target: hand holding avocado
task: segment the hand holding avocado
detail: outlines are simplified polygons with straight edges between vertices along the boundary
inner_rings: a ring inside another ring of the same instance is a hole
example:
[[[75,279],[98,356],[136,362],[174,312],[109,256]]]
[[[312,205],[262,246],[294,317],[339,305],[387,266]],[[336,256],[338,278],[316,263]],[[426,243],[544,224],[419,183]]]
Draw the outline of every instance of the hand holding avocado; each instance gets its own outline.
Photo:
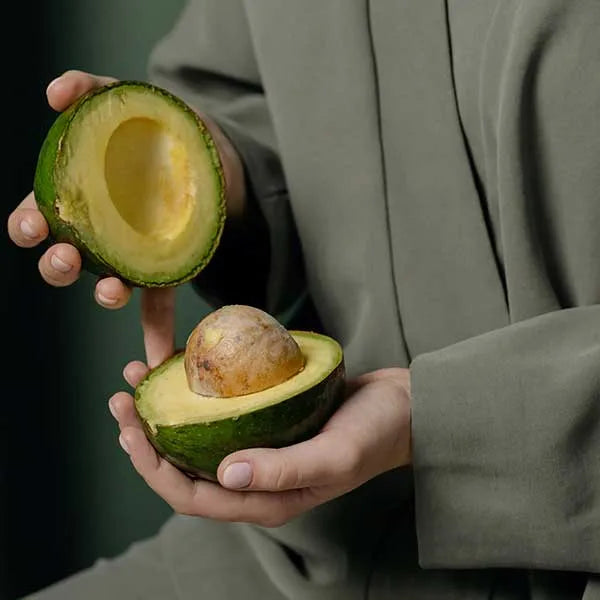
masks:
[[[97,101],[93,108],[88,99],[94,96],[108,98],[107,92],[119,85],[114,78],[96,76],[78,71],[68,71],[48,85],[47,96],[50,107],[62,113],[53,129],[56,135],[52,140],[52,129],[40,157],[41,167],[36,175],[37,197],[31,192],[10,216],[8,222],[9,235],[17,245],[27,248],[35,247],[52,235],[53,243],[40,258],[38,266],[44,281],[60,288],[78,280],[82,267],[103,274],[96,284],[95,299],[103,308],[116,309],[126,305],[131,295],[131,285],[173,285],[178,283],[176,270],[169,263],[163,271],[174,273],[174,280],[154,282],[149,274],[139,272],[144,260],[124,271],[114,267],[120,260],[103,260],[107,250],[128,243],[136,228],[144,234],[144,223],[130,222],[131,228],[124,232],[117,227],[141,214],[158,217],[145,226],[178,226],[154,211],[131,211],[131,198],[121,193],[133,185],[133,191],[155,192],[156,184],[162,185],[163,178],[152,169],[143,169],[139,181],[122,181],[121,175],[144,165],[127,163],[125,170],[119,166],[136,154],[126,151],[135,141],[157,133],[152,122],[139,115],[125,115],[122,128],[115,125],[115,132],[108,144],[106,155],[94,156],[94,142],[101,127],[85,120],[102,119],[103,103]],[[156,366],[173,351],[170,346],[174,299],[172,291],[160,289],[143,289],[142,316],[149,364]],[[243,169],[237,153],[227,138],[213,122],[202,116],[201,126],[205,126],[216,149],[222,173],[227,216],[237,218],[243,213],[245,197]],[[101,211],[95,210],[89,199],[99,193],[104,184],[110,189],[112,180],[114,191],[109,202],[100,202]],[[179,149],[163,144],[169,153],[168,171],[174,166]],[[140,240],[149,246],[165,248],[165,244],[157,244],[152,232],[149,236],[140,235]],[[86,211],[80,211],[75,198],[82,189],[85,194]],[[124,218],[113,222],[107,216],[107,209],[119,211]],[[94,188],[94,165],[106,180]],[[60,159],[61,164],[42,165],[44,156]],[[87,212],[80,221],[91,221],[86,240],[84,223],[76,222],[82,212]],[[79,111],[80,130],[73,110],[76,105],[89,108]],[[69,149],[62,158],[57,151],[60,145]],[[188,275],[196,272],[200,264],[191,264]],[[173,231],[164,231],[166,238],[173,237]],[[147,262],[153,264],[157,262],[152,256]],[[177,185],[178,178],[173,177],[171,183]],[[161,144],[153,144],[150,153]],[[162,256],[161,260],[168,262],[170,258]],[[151,199],[153,194],[141,194]]]
[[[36,205],[33,192],[31,192],[10,216],[8,222],[9,234],[14,243],[27,249],[36,246],[45,240],[49,234],[48,224]],[[70,285],[78,279],[81,269],[81,256],[76,248],[66,243],[55,243],[43,254],[38,264],[40,272],[45,281],[51,285],[59,287]],[[114,81],[107,77],[99,77],[71,70],[48,85],[47,96],[50,106],[57,111],[63,111],[81,96],[91,90]],[[115,278],[100,279],[96,287],[95,297],[99,304],[107,308],[120,308],[126,304],[130,296],[130,289]]]
[[[50,105],[61,112],[42,147],[35,179],[35,197],[31,193],[8,219],[11,238],[20,246],[33,247],[51,235],[56,242],[40,258],[39,271],[49,284],[63,287],[74,282],[84,267],[103,276],[96,285],[95,298],[103,306],[116,309],[128,303],[132,285],[142,287],[142,319],[147,364],[133,361],[124,370],[125,379],[136,388],[136,397],[120,392],[108,403],[121,429],[120,441],[140,475],[178,512],[225,520],[277,525],[317,505],[350,491],[378,474],[410,462],[410,375],[407,369],[388,369],[369,373],[349,383],[344,381],[343,351],[335,339],[309,332],[288,332],[269,315],[254,308],[235,305],[209,315],[189,337],[185,353],[174,356],[174,286],[197,275],[213,256],[226,218],[244,218],[245,186],[241,159],[219,128],[166,91],[140,82],[121,82],[72,71],[54,81],[47,90]],[[189,475],[217,479],[221,485],[195,479]]]
[[[314,437],[283,448],[257,448],[235,451],[220,462],[217,471],[218,485],[208,481],[190,478],[159,454],[151,444],[136,411],[136,403],[130,394],[119,392],[111,398],[109,404],[121,430],[120,441],[136,469],[152,489],[164,499],[176,512],[226,521],[250,522],[269,527],[279,526],[301,513],[346,493],[385,471],[408,464],[411,460],[410,437],[410,370],[393,368],[374,371],[347,383],[345,401]],[[132,362],[125,368],[124,375],[127,382],[139,390],[141,381],[152,382],[147,366],[139,362]]]
[[[196,326],[187,341],[185,349],[148,373],[135,387],[135,408],[147,437],[161,456],[190,475],[216,480],[219,465],[228,454],[250,448],[278,448],[305,441],[316,435],[344,400],[345,369],[341,345],[328,336],[307,331],[288,331],[272,316],[255,307],[229,304],[209,314]]]

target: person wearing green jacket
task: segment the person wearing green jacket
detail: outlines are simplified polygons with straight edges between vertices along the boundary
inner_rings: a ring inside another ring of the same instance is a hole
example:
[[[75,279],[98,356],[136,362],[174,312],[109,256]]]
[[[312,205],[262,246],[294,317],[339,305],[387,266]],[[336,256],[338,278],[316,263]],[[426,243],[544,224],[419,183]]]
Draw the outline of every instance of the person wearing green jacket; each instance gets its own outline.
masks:
[[[180,95],[208,120],[225,167],[229,218],[221,246],[195,285],[216,303],[249,303],[290,320],[316,319],[342,343],[354,391],[320,435],[309,441],[280,450],[252,449],[227,457],[218,469],[221,485],[191,480],[156,455],[140,430],[129,394],[115,394],[109,404],[121,428],[120,440],[142,478],[178,512],[155,537],[31,597],[42,600],[159,598],[338,599],[600,599],[600,44],[600,4],[594,0],[503,0],[350,1],[194,0],[150,58],[150,80]],[[173,290],[151,290],[142,295],[147,361],[127,365],[124,378],[132,385],[173,351]],[[40,258],[41,275],[52,285],[68,285],[78,277],[81,261],[74,247],[56,243]],[[47,227],[31,196],[9,217],[10,236],[21,246],[34,246],[47,236]],[[48,100],[57,111],[65,108],[84,92],[109,80],[70,71],[49,85]],[[96,298],[101,305],[118,309],[131,293],[119,280],[106,277],[97,283]]]

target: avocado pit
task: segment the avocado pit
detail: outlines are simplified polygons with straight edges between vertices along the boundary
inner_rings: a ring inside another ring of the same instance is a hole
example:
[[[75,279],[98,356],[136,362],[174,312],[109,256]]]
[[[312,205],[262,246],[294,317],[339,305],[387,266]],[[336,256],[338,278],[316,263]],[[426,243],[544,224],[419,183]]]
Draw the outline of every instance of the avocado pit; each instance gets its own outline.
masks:
[[[211,313],[197,325],[188,339],[185,352],[185,371],[190,390],[197,394],[226,398],[254,393],[270,388],[284,382],[304,369],[305,359],[297,342],[279,322],[266,312],[253,307],[231,304]]]
[[[220,463],[228,455],[238,450],[257,447],[279,448],[303,441],[316,435],[345,398],[345,374],[342,348],[336,340],[325,335],[307,331],[278,331],[279,323],[250,307],[230,306],[218,310],[200,323],[189,338],[186,348],[150,371],[138,385],[135,392],[135,407],[147,437],[159,454],[186,473],[214,480]],[[230,393],[236,389],[244,391],[271,383],[275,384],[258,391],[225,397],[214,393]],[[198,381],[210,394],[197,393],[190,388],[190,381],[196,386]]]

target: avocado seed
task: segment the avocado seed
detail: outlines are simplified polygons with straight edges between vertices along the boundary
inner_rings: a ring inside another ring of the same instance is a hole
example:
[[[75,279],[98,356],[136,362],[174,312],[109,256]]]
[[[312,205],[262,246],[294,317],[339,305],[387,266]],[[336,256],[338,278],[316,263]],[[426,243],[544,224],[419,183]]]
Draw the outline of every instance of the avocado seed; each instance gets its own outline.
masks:
[[[297,343],[287,330],[277,320],[267,313],[254,307],[239,305],[227,305],[209,314],[195,328],[188,339],[185,351],[185,369],[189,388],[195,393],[217,397],[230,397],[254,393],[282,383],[303,369],[305,359]]]

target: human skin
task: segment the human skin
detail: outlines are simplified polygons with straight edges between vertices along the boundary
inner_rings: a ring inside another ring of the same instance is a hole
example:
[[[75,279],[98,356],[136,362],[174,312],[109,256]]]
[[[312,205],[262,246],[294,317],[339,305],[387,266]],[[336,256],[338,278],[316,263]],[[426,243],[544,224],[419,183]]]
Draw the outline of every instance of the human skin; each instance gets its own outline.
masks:
[[[392,367],[368,373],[348,382],[346,401],[316,437],[284,449],[255,449],[239,451],[225,458],[218,469],[219,484],[191,479],[159,456],[148,442],[134,408],[133,397],[124,391],[111,396],[109,407],[120,428],[119,442],[130,457],[133,465],[149,486],[178,512],[221,520],[251,522],[266,526],[278,526],[305,511],[350,491],[383,472],[409,464],[411,459],[410,414],[410,370]],[[124,368],[124,378],[134,388],[149,370],[173,354],[175,297],[174,288],[141,290],[141,315],[147,362],[133,361]],[[243,218],[245,203],[245,184],[242,163],[232,144],[212,121],[200,113],[215,140],[224,169],[228,218]],[[26,248],[35,247],[49,236],[48,225],[36,206],[34,196],[31,192],[8,218],[9,235],[16,245]],[[50,246],[39,260],[39,272],[46,282],[57,287],[68,286],[77,280],[81,271],[81,258],[75,247],[59,242]],[[116,80],[76,71],[68,71],[48,85],[47,94],[49,105],[57,111],[64,110],[85,92]],[[110,310],[126,306],[132,290],[114,276],[97,280],[94,293],[97,303]]]
[[[142,290],[142,323],[148,365],[157,366],[174,352],[173,342],[175,295],[173,288]],[[223,168],[226,188],[227,217],[233,219],[242,218],[245,205],[245,184],[244,173],[240,158],[231,143],[215,123],[199,112],[217,146]],[[36,205],[33,191],[10,214],[7,225],[10,238],[15,244],[24,248],[32,248],[44,241],[49,235],[48,224]],[[82,264],[81,256],[74,246],[64,243],[57,243],[50,246],[39,260],[38,267],[41,275],[46,282],[55,287],[63,287],[73,284],[80,276]],[[89,91],[115,81],[114,78],[94,75],[71,69],[49,83],[46,93],[50,107],[57,111],[63,111],[81,96]],[[126,305],[130,299],[132,289],[116,277],[105,277],[98,280],[95,287],[94,296],[98,304],[109,309],[118,309]]]
[[[348,492],[383,472],[409,464],[411,460],[410,415],[410,373],[408,369],[390,368],[368,373],[348,382],[346,401],[317,435],[310,440],[281,449],[258,448],[238,451],[225,458],[216,472],[220,484],[188,477],[157,454],[147,439],[135,411],[133,397],[127,392],[116,393],[109,401],[110,411],[119,423],[121,447],[128,453],[134,467],[150,487],[178,513],[232,522],[248,522],[267,527],[277,527],[306,511]],[[131,362],[124,369],[124,378],[134,388],[147,372],[148,367],[140,362]]]

